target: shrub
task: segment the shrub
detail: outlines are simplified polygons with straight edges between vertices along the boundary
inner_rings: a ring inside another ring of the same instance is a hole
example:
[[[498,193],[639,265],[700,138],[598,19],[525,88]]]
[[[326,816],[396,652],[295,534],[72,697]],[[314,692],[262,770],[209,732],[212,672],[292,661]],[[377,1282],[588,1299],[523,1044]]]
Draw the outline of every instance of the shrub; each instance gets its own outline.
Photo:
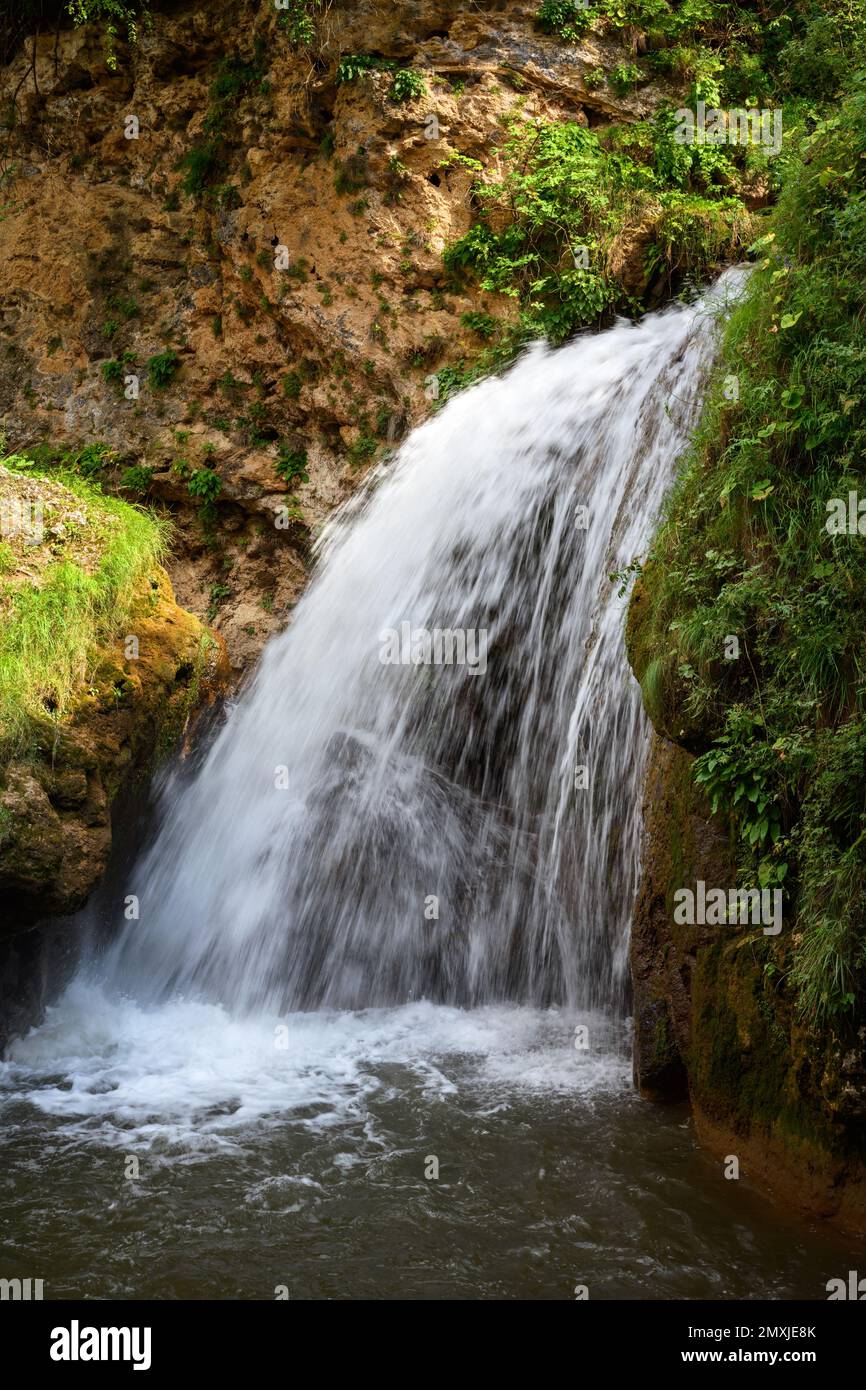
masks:
[[[182,157],[179,167],[185,170],[182,186],[184,193],[193,197],[200,197],[221,172],[224,166],[224,155],[222,143],[217,139],[211,139],[195,145]]]
[[[278,27],[286,31],[290,41],[295,48],[308,47],[312,44],[315,36],[315,11],[320,8],[322,0],[286,0],[286,8],[279,16]]]
[[[616,94],[621,97],[625,96],[639,83],[646,80],[645,75],[640,67],[633,63],[621,62],[614,67],[610,74],[610,83]],[[714,99],[712,95],[708,95],[703,92],[696,94],[710,100]]]
[[[100,363],[100,370],[104,379],[107,384],[118,386],[122,385],[123,371],[123,363],[119,360],[109,360]]]
[[[461,315],[461,324],[485,339],[491,338],[497,330],[497,320],[490,314],[483,312],[467,312]]]
[[[515,123],[502,149],[504,172],[501,181],[475,185],[482,218],[444,253],[445,267],[453,272],[474,271],[483,289],[512,296],[521,308],[520,332],[512,341],[512,347],[525,337],[544,335],[557,344],[581,327],[602,322],[616,308],[633,310],[634,304],[606,268],[614,239],[629,225],[653,226],[656,234],[646,250],[646,274],[701,275],[739,243],[750,223],[741,200],[691,190],[703,175],[694,176],[690,149],[674,172],[654,168],[653,129],[645,124],[607,132],[603,145],[597,133],[569,121],[540,125]],[[588,266],[582,265],[573,254],[577,245],[587,249]],[[712,155],[727,159],[726,151],[713,149]]]

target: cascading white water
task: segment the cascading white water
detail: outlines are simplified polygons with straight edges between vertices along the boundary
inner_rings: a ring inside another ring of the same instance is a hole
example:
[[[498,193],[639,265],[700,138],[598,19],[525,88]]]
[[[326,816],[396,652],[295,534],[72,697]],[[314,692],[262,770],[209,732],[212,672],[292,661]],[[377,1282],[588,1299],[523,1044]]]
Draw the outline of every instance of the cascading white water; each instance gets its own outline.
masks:
[[[627,927],[636,886],[645,731],[637,687],[626,666],[621,631],[624,606],[609,575],[642,551],[700,402],[700,386],[711,357],[718,301],[736,285],[738,272],[728,272],[711,298],[579,339],[555,352],[536,344],[506,376],[476,385],[411,435],[394,463],[346,510],[322,541],[319,569],[289,628],[269,645],[254,681],[234,707],[192,783],[168,782],[159,834],[140,861],[129,889],[140,898],[140,921],[128,925],[102,965],[110,981],[145,1001],[179,992],[243,1009],[359,1008],[425,998],[464,1005],[503,1000],[615,1009],[621,1002]],[[471,664],[383,664],[386,631],[467,632]]]

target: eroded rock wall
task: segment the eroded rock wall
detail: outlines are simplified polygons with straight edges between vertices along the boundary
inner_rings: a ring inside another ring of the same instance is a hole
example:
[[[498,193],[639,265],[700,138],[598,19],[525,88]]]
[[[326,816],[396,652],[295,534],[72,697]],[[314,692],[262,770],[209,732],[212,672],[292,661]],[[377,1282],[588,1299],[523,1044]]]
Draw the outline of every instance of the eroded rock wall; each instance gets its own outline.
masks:
[[[310,544],[320,525],[379,459],[431,410],[430,377],[443,363],[475,359],[484,343],[462,320],[468,310],[506,316],[514,306],[501,296],[462,292],[443,268],[441,252],[474,220],[471,187],[478,160],[493,178],[512,114],[599,122],[648,114],[665,93],[653,82],[621,100],[583,80],[590,67],[611,69],[623,56],[623,35],[565,44],[536,30],[536,4],[373,0],[325,5],[312,50],[294,50],[273,6],[238,3],[160,5],[135,49],[119,48],[116,71],[107,69],[98,25],[43,34],[28,42],[0,78],[0,102],[17,93],[17,124],[0,229],[0,425],[12,447],[104,442],[117,452],[116,483],[129,463],[150,470],[147,497],[171,507],[181,527],[170,575],[180,602],[222,630],[236,671],[244,668],[283,621],[305,584]],[[392,101],[389,71],[338,83],[338,56],[359,51],[423,70],[428,92],[412,101]],[[214,525],[202,527],[187,479],[205,460],[221,481]],[[208,188],[186,192],[190,154],[218,146]],[[147,361],[169,350],[177,353],[178,371],[161,390],[148,377]],[[221,66],[242,60],[252,73],[221,99],[212,88]],[[121,383],[104,379],[109,361],[142,378],[138,400],[125,400]],[[306,458],[307,483],[277,472],[281,449]],[[285,246],[289,271],[274,269],[277,246]],[[288,517],[278,529],[274,515],[288,500]],[[125,138],[130,115],[137,121],[137,139]]]
[[[756,1181],[785,1205],[824,1216],[846,1230],[866,1231],[866,1036],[844,1043],[832,1035],[819,1037],[796,1015],[778,987],[790,960],[792,941],[790,925],[769,947],[760,927],[676,924],[674,892],[702,880],[710,888],[737,884],[736,847],[726,819],[715,815],[691,777],[692,753],[655,734],[645,789],[643,875],[635,912],[630,949],[634,993],[635,1081],[644,1096],[661,1101],[690,1100],[698,1136],[722,1159],[738,1156],[742,1176]]]

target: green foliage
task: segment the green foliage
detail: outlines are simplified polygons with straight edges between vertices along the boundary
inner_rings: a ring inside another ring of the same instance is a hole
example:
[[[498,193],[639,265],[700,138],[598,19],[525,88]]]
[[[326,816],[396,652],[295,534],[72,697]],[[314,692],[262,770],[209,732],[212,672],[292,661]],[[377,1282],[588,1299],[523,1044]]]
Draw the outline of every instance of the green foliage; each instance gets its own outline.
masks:
[[[311,47],[315,37],[315,24],[316,12],[321,8],[322,0],[287,0],[287,5],[279,17],[277,26],[287,32],[290,41],[295,48]]]
[[[554,34],[567,41],[574,41],[581,37],[590,26],[592,18],[590,11],[577,0],[544,0],[536,14],[536,24],[544,32]]]
[[[427,86],[422,74],[415,69],[400,69],[395,72],[392,84],[388,96],[391,101],[399,103],[418,99],[427,94]]]
[[[482,208],[482,219],[444,253],[445,266],[453,272],[475,271],[482,288],[513,296],[521,308],[522,338],[542,335],[557,344],[582,327],[603,322],[613,311],[634,308],[627,292],[607,268],[613,240],[629,226],[654,229],[646,252],[648,273],[704,278],[716,262],[732,254],[749,223],[742,203],[692,176],[691,160],[671,177],[668,169],[657,166],[651,126],[608,131],[603,141],[597,132],[571,122],[513,125],[502,151],[507,172],[499,183],[477,183],[475,191]]]
[[[642,31],[649,41],[639,70],[626,58],[612,74],[613,89],[624,96],[643,74],[693,83],[689,102],[702,98],[711,104],[738,105],[763,102],[773,94],[816,101],[833,99],[848,86],[852,74],[866,59],[866,14],[861,4],[843,0],[828,0],[819,7],[807,0],[792,6],[780,0],[766,0],[758,7],[747,6],[737,0],[593,0],[586,9],[575,0],[544,0],[536,14],[538,28],[572,43],[591,27],[614,36],[621,32],[627,45],[629,30]]]
[[[182,183],[183,191],[189,196],[200,197],[223,171],[225,158],[222,143],[219,139],[212,139],[193,145],[182,158],[179,166],[186,171]]]
[[[117,69],[116,47],[118,35],[122,32],[130,45],[136,45],[142,27],[149,27],[152,21],[146,0],[67,0],[66,11],[77,26],[92,23],[105,23],[105,40],[104,45],[106,65],[111,72]]]
[[[461,324],[472,331],[485,340],[493,337],[498,327],[497,320],[491,315],[485,312],[468,311],[461,315]]]
[[[203,467],[193,471],[188,481],[188,490],[191,496],[201,499],[206,505],[214,502],[221,492],[222,486],[221,479],[211,468]]]
[[[337,171],[334,178],[335,191],[339,194],[349,194],[357,192],[368,186],[368,164],[366,150],[360,147],[344,161],[338,163]]]
[[[149,489],[153,474],[153,469],[143,465],[132,465],[124,470],[120,479],[121,486],[128,491],[144,495]]]
[[[765,740],[765,724],[746,706],[735,705],[727,713],[725,732],[707,753],[695,760],[694,780],[708,793],[714,814],[723,806],[736,812],[741,835],[751,848],[770,849],[781,837],[781,809],[774,795],[774,783],[778,754]]]
[[[796,946],[787,982],[804,1016],[819,1022],[842,1017],[866,997],[866,647],[866,548],[861,535],[827,532],[828,502],[854,492],[866,497],[866,353],[862,330],[866,303],[866,75],[841,107],[793,132],[773,229],[756,243],[757,267],[726,331],[718,379],[641,578],[651,617],[641,636],[638,665],[654,706],[673,727],[683,726],[698,753],[694,774],[717,808],[731,814],[741,837],[743,874],[764,884],[784,882],[788,911],[798,911]],[[739,637],[739,659],[723,659],[727,634]],[[724,390],[735,377],[738,391]]]
[[[203,467],[194,470],[188,475],[187,486],[190,496],[202,502],[197,513],[207,536],[210,531],[216,515],[216,501],[222,490],[222,480],[210,467]],[[179,463],[186,463],[182,459]]]
[[[780,53],[779,76],[783,91],[807,96],[814,101],[829,101],[835,99],[850,83],[857,66],[866,62],[866,13],[861,6],[837,3],[822,7],[830,13],[813,12],[805,28],[788,42]]]
[[[350,446],[347,452],[349,463],[354,467],[359,467],[373,459],[378,451],[378,442],[373,436],[364,430]]]
[[[645,74],[639,66],[633,63],[621,62],[611,70],[609,81],[617,96],[624,97],[639,83],[646,80]]]
[[[249,60],[237,55],[225,57],[219,65],[209,93],[210,99],[209,109],[204,122],[204,129],[209,135],[221,132],[227,120],[234,118],[238,104],[256,85],[261,89],[266,89],[265,76],[264,45],[259,38],[255,45],[253,56]]]
[[[100,363],[100,370],[106,383],[116,386],[122,385],[123,371],[123,363],[119,360],[107,360]]]
[[[179,368],[180,362],[178,355],[171,349],[166,350],[149,358],[146,365],[150,384],[156,389],[164,389],[172,382]]]
[[[342,56],[338,62],[336,72],[336,80],[338,84],[353,81],[374,71],[380,66],[379,60],[372,56],[361,54],[348,54]]]
[[[214,621],[223,602],[230,594],[230,589],[228,585],[221,583],[211,586],[209,597],[210,599],[207,615],[207,620],[210,624]]]
[[[100,442],[95,442],[77,449],[43,444],[32,446],[21,456],[17,456],[19,467],[35,468],[39,473],[49,473],[54,470],[61,472],[65,480],[68,475],[73,474],[90,481],[115,459],[109,446]],[[5,466],[11,467],[10,459],[5,459]]]
[[[0,581],[0,605],[4,609],[0,630],[0,747],[5,755],[22,751],[48,719],[58,720],[68,714],[84,688],[97,649],[128,629],[141,582],[160,560],[168,543],[166,525],[138,508],[106,496],[76,474],[63,474],[60,479],[70,492],[86,505],[89,519],[87,567],[74,558],[61,558],[44,569],[39,585],[17,582],[13,573]],[[15,461],[0,460],[6,467]]]
[[[116,293],[112,293],[107,296],[106,304],[109,309],[119,314],[123,320],[127,321],[140,315],[140,309],[135,299]]]
[[[278,454],[278,460],[276,464],[276,472],[290,485],[295,482],[305,483],[309,482],[308,465],[308,457],[305,449],[294,449],[287,445],[281,445]]]

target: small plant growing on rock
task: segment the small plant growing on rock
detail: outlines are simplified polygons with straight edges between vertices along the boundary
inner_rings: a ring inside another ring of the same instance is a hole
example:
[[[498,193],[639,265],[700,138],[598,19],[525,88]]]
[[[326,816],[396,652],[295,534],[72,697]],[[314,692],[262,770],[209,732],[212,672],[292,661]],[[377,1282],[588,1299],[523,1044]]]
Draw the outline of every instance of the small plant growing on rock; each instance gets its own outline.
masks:
[[[315,35],[315,12],[322,5],[322,0],[287,0],[286,6],[278,21],[278,27],[288,33],[289,40],[294,48],[309,47],[313,42]]]
[[[308,456],[305,449],[293,449],[287,445],[281,445],[279,451],[278,460],[275,467],[277,473],[288,485],[294,482],[309,483],[308,464]]]
[[[354,154],[350,155],[346,160],[339,164],[334,180],[335,191],[339,194],[348,194],[358,192],[368,186],[367,157],[363,147],[359,147]]]
[[[630,93],[637,84],[645,80],[645,75],[639,66],[633,63],[620,63],[615,66],[610,75],[610,83],[617,96],[624,97]]]
[[[221,141],[215,139],[193,146],[180,161],[179,167],[186,171],[182,184],[184,193],[193,197],[201,197],[223,167],[223,153]]]
[[[491,314],[480,312],[466,312],[461,317],[461,324],[484,339],[490,339],[496,331],[497,321]]]
[[[586,32],[592,22],[592,18],[587,5],[578,0],[543,0],[535,18],[536,25],[544,32],[555,35],[569,42],[576,41]]]
[[[204,467],[193,471],[187,484],[190,495],[201,500],[205,508],[212,508],[222,489],[222,483],[220,477],[211,469]]]
[[[385,190],[385,200],[390,206],[401,200],[403,187],[411,180],[405,164],[395,155],[390,158],[388,166],[388,172]]]
[[[112,292],[107,298],[106,302],[109,309],[119,314],[123,320],[127,321],[140,315],[140,307],[133,298],[128,298]]]
[[[132,465],[123,471],[120,480],[121,487],[128,491],[138,494],[143,494],[147,492],[152,481],[153,469],[143,465]]]
[[[110,360],[100,363],[100,370],[106,384],[118,386],[122,383],[123,369],[123,363],[119,360]]]
[[[347,452],[348,461],[352,467],[359,467],[373,458],[377,452],[378,446],[376,439],[369,434],[363,433],[352,443]]]
[[[225,599],[229,596],[230,592],[229,586],[222,584],[214,584],[210,590],[210,602],[207,613],[207,622],[212,623],[216,617],[220,607]]]
[[[336,80],[338,84],[354,81],[376,69],[377,61],[374,56],[359,54],[348,54],[342,56],[338,63],[336,73]]]
[[[398,69],[394,76],[393,82],[388,94],[389,99],[394,102],[405,102],[418,99],[427,94],[427,86],[423,76],[419,71],[412,69]]]
[[[149,382],[156,389],[163,389],[170,384],[177,372],[180,364],[177,354],[171,349],[166,349],[163,353],[154,355],[148,359],[147,370]]]

